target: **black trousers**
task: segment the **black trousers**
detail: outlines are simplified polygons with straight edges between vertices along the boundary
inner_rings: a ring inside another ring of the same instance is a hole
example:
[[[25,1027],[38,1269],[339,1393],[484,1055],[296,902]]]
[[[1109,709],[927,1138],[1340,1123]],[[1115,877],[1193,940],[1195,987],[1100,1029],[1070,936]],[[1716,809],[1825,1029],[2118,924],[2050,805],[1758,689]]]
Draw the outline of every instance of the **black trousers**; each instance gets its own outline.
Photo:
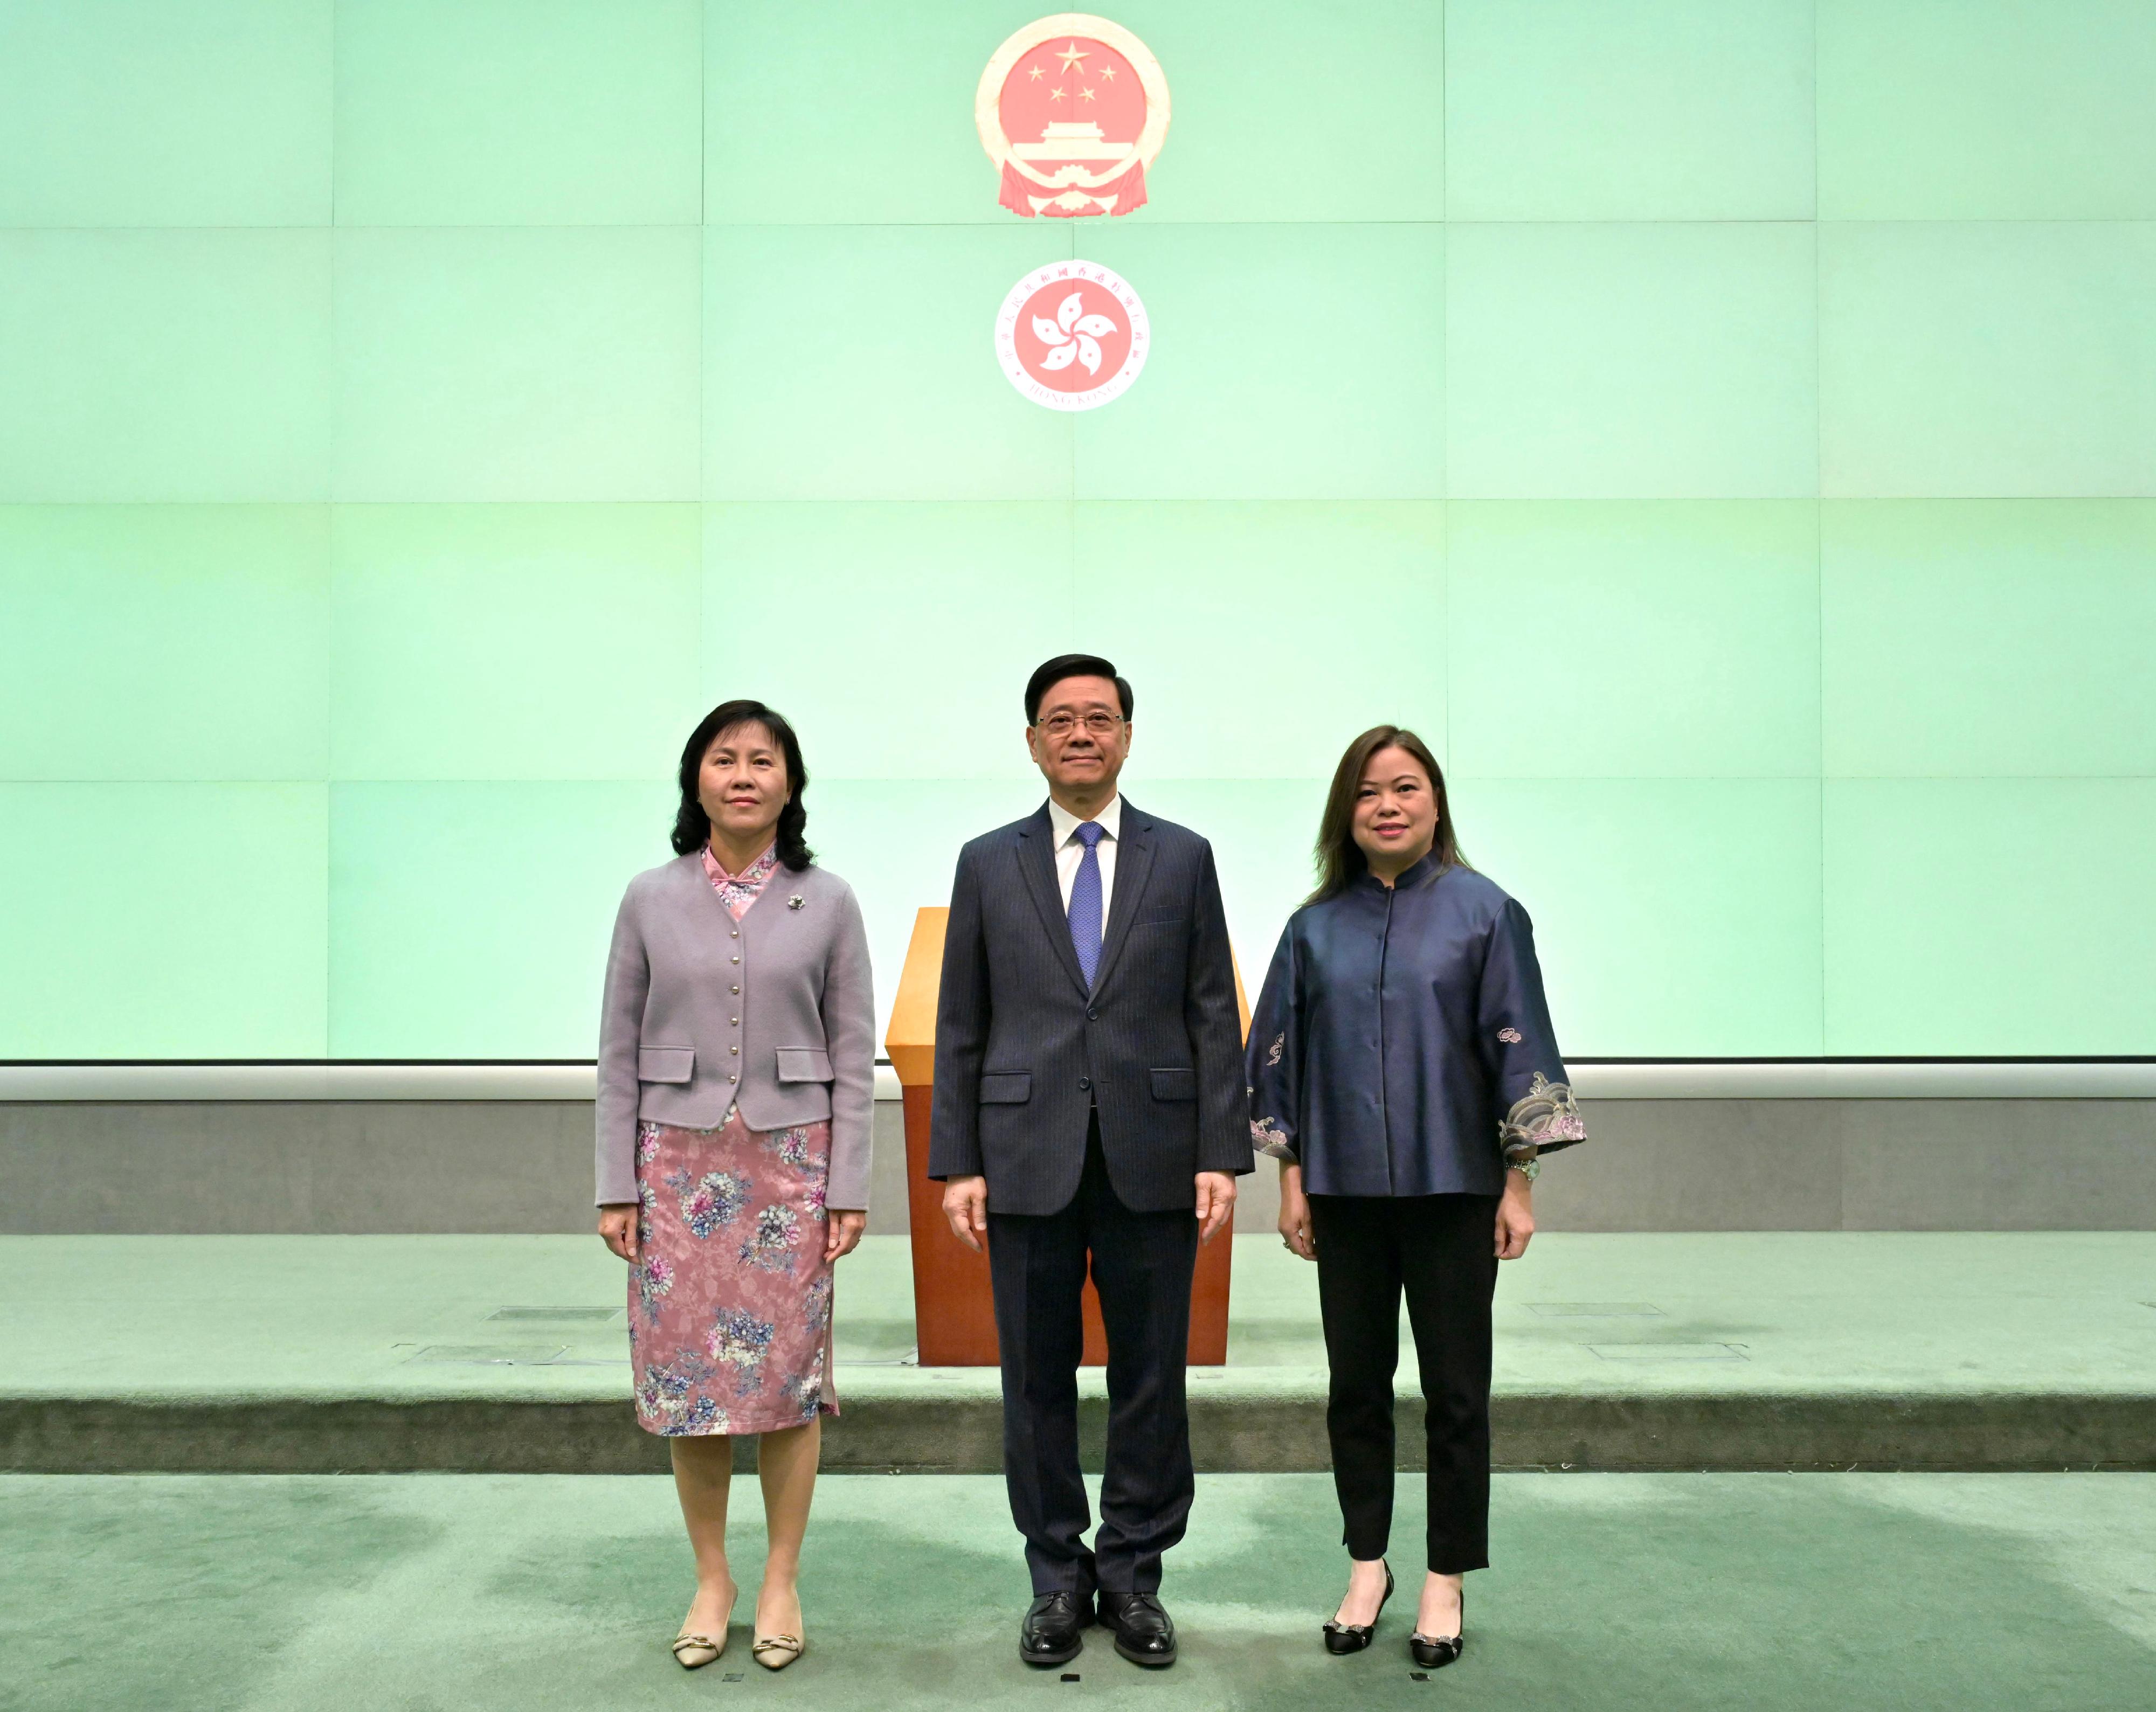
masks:
[[[1198,1227],[1193,1212],[1133,1212],[1113,1192],[1101,1151],[1096,1120],[1077,1195],[1060,1212],[1043,1216],[988,1213],[988,1243],[1001,1359],[1006,1484],[1035,1592],[1157,1592],[1163,1554],[1182,1538],[1195,1488],[1184,1397],[1188,1330]],[[1098,1535],[1090,1551],[1084,1539],[1091,1518],[1079,1461],[1076,1378],[1083,1349],[1081,1294],[1090,1261],[1107,1334],[1109,1412]]]
[[[1330,1369],[1327,1426],[1348,1549],[1352,1558],[1368,1561],[1385,1556],[1391,1524],[1394,1475],[1394,1376],[1399,1361],[1399,1304],[1404,1290],[1425,1404],[1427,1447],[1427,1568],[1446,1575],[1487,1566],[1492,1302],[1499,1263],[1493,1251],[1496,1197],[1449,1194],[1413,1197],[1310,1197],[1322,1321]]]

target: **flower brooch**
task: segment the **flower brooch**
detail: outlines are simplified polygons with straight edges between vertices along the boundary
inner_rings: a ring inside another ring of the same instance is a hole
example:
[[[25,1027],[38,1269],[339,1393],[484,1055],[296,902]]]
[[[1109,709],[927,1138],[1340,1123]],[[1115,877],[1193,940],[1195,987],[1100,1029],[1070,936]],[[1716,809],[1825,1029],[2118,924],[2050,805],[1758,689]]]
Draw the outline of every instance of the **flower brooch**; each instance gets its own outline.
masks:
[[[792,894],[788,899],[787,906],[790,910],[799,911],[804,907],[805,900],[803,894]]]

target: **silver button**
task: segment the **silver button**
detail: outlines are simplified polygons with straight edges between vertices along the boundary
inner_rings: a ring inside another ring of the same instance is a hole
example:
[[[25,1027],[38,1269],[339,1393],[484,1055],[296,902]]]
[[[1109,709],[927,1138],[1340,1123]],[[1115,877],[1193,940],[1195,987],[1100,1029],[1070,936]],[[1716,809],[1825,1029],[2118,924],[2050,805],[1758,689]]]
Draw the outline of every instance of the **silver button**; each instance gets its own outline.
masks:
[[[738,1055],[739,1052],[738,1046],[730,1047],[730,1053],[733,1055]]]
[[[739,1027],[739,1020],[738,1017],[730,1018],[731,1025]]]
[[[731,987],[731,991],[734,995],[738,995],[740,992],[740,988],[738,985],[735,985]]]
[[[732,937],[737,940],[741,936],[737,929],[732,932]]]
[[[737,965],[741,961],[739,956],[736,955],[731,959],[732,962]]]
[[[737,1076],[731,1074],[728,1079],[730,1083],[734,1083],[737,1082]]]

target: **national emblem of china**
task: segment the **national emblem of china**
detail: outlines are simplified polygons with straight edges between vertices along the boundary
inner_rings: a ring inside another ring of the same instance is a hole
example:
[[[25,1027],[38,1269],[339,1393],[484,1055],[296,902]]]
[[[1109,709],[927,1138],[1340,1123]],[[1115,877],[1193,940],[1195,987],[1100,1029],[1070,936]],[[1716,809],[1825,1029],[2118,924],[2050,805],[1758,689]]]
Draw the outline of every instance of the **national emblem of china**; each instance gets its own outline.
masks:
[[[1147,202],[1146,175],[1165,140],[1170,114],[1168,85],[1158,62],[1137,38],[1104,17],[1065,13],[1045,17],[1011,35],[988,63],[977,91],[976,122],[984,148],[1001,173],[1000,205],[1025,218],[1123,215]]]

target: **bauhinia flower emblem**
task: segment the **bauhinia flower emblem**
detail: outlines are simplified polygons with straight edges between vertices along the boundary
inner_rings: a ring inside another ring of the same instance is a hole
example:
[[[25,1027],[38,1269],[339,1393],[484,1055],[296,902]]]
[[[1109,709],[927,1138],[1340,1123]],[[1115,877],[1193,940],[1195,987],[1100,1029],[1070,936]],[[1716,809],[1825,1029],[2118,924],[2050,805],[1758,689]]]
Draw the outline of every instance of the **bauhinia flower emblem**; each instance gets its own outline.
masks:
[[[1054,321],[1037,315],[1031,318],[1032,329],[1041,342],[1050,347],[1040,365],[1049,371],[1061,371],[1075,361],[1091,374],[1098,375],[1103,359],[1098,339],[1117,331],[1116,324],[1106,315],[1085,312],[1081,293],[1074,291],[1062,300]]]

